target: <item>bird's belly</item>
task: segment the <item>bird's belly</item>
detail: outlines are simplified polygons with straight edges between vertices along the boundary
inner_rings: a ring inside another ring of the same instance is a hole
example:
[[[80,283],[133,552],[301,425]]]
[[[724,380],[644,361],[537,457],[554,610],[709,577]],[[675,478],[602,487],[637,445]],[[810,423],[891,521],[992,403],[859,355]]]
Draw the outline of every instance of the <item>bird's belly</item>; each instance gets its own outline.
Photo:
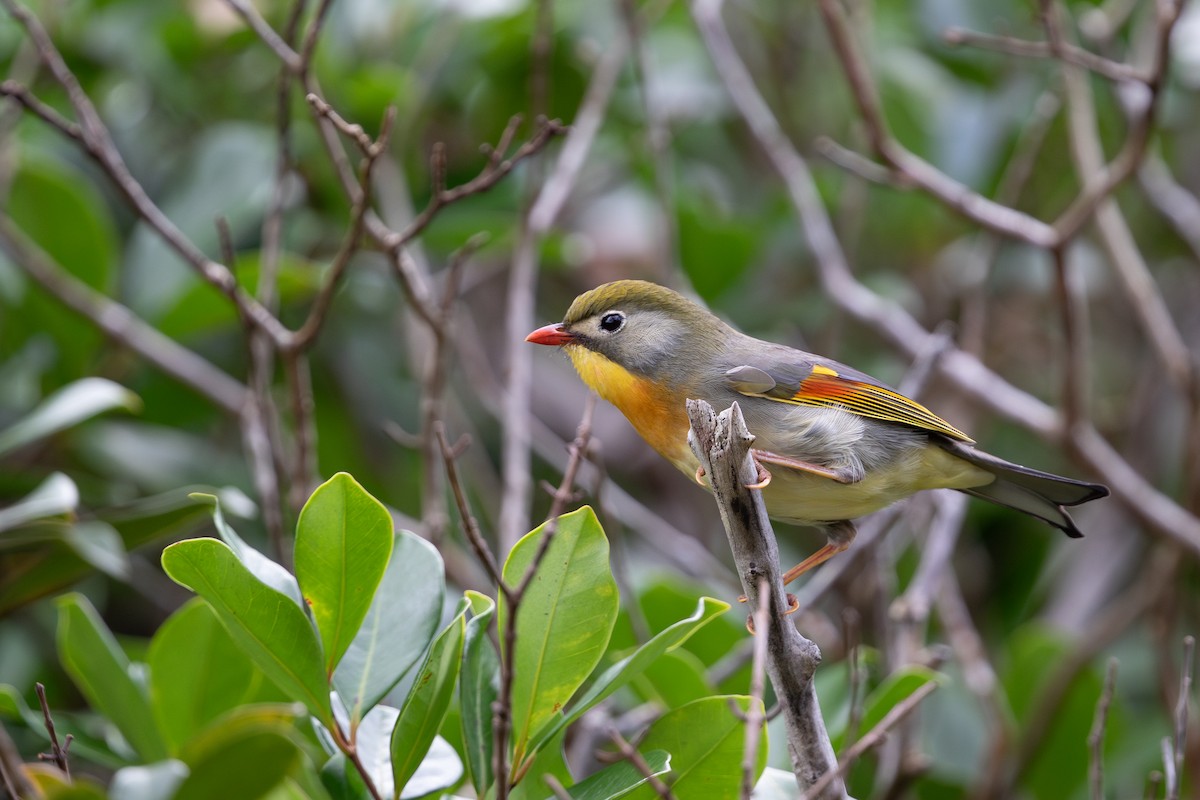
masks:
[[[992,475],[930,444],[900,454],[890,463],[867,471],[863,479],[853,483],[842,483],[826,478],[775,465],[766,465],[772,476],[770,484],[763,489],[763,497],[770,517],[780,521],[804,525],[854,519],[872,513],[921,490],[939,488],[968,488],[986,484],[994,479]],[[685,472],[694,472],[694,466],[677,461],[676,465]]]
[[[912,494],[920,489],[903,475],[871,473],[858,482],[847,484],[821,477],[769,466],[772,476],[771,482],[762,492],[769,514],[773,519],[798,524],[815,524],[832,521],[853,519],[870,514]]]

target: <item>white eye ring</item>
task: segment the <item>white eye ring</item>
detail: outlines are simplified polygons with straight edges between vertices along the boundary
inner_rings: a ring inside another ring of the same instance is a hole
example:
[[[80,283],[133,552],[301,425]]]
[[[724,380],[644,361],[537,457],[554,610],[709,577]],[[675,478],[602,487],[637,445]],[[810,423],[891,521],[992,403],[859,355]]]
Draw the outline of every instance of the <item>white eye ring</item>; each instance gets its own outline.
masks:
[[[619,311],[611,311],[605,313],[600,319],[598,325],[601,330],[607,333],[615,333],[621,330],[624,326],[626,322],[626,315]]]

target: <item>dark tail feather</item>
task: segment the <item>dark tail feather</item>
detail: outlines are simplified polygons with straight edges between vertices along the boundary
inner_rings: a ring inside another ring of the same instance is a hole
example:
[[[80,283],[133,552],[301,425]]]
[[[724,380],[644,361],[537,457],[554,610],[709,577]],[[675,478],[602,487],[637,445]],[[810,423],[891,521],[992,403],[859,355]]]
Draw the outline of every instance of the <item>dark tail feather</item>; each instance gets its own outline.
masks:
[[[966,493],[1034,516],[1063,531],[1069,536],[1077,538],[1083,535],[1064,508],[1107,496],[1110,492],[1106,486],[1063,477],[1008,462],[962,443],[945,440],[941,444],[948,452],[981,468],[994,475],[996,480],[988,485],[962,490]]]

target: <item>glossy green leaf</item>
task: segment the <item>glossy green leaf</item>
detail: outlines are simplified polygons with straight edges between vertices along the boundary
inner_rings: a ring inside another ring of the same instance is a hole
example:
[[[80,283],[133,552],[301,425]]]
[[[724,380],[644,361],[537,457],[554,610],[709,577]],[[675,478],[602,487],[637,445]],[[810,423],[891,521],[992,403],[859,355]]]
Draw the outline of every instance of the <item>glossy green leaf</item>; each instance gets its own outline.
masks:
[[[1096,699],[1101,694],[1103,679],[1094,666],[1079,671],[1061,697],[1055,698],[1058,705],[1038,750],[1033,756],[1022,779],[1022,784],[1031,796],[1043,800],[1071,796],[1082,784],[1078,777],[1087,774],[1088,752],[1081,744],[1085,742],[1094,718]],[[1042,711],[1038,703],[1052,672],[1046,666],[1062,662],[1071,650],[1072,642],[1058,632],[1035,624],[1027,624],[1013,633],[1008,642],[1008,661],[1000,675],[1002,685],[1016,718],[1019,736]]]
[[[516,651],[513,655],[513,733],[515,769],[519,769],[530,750],[531,738],[556,717],[590,674],[603,655],[617,617],[619,601],[617,587],[609,566],[609,545],[591,507],[584,507],[558,518],[557,530],[540,568],[529,585],[517,615]],[[524,537],[511,550],[502,575],[510,585],[518,585],[534,559],[546,529],[545,524]],[[509,609],[502,597],[499,606],[499,626],[504,630]]]
[[[209,602],[232,637],[269,679],[273,681],[290,697],[305,704],[326,726],[331,725],[331,709],[321,650],[315,631],[304,613],[289,598],[259,581],[238,559],[227,545],[214,539],[193,539],[176,543],[165,549],[162,555],[163,568],[173,580],[191,589]]]
[[[463,607],[446,628],[436,637],[409,693],[402,706],[398,720],[392,733],[390,747],[394,784],[399,789],[403,789],[417,770],[442,724],[451,701],[462,663],[463,640],[465,635],[465,607]]]
[[[495,603],[487,597],[468,590],[467,595],[472,604],[473,617],[467,625],[464,644],[462,672],[459,683],[459,699],[463,744],[470,779],[478,796],[483,796],[485,790],[493,781],[493,751],[494,743],[493,720],[493,704],[497,698],[499,679],[499,656],[487,631],[494,615]]]
[[[0,562],[0,616],[29,602],[57,591],[90,573],[94,568],[60,538],[55,538],[35,552],[21,552],[19,564]],[[98,519],[112,525],[121,537],[124,548],[127,552],[154,539],[184,536],[197,530],[208,515],[207,511],[189,498],[186,491],[178,490],[144,498],[115,507],[96,511]],[[236,490],[224,489],[220,493],[226,502],[253,506],[249,499]]]
[[[567,732],[563,731],[545,744],[539,749],[531,752],[524,773],[509,795],[510,800],[543,800],[547,792],[546,776],[550,775],[557,779],[562,786],[572,785],[574,781],[566,762],[564,754],[564,739]]]
[[[603,769],[567,789],[567,794],[574,800],[615,800],[628,794],[638,787],[648,782],[649,778],[637,767],[627,761],[621,761]],[[665,774],[670,768],[670,755],[661,749],[641,753],[651,774],[656,777]],[[546,800],[555,800],[555,794],[547,795]]]
[[[72,427],[95,416],[112,410],[141,411],[141,402],[138,396],[126,388],[107,379],[92,377],[75,381],[54,393],[16,423],[0,432],[0,457],[14,450]]]
[[[343,702],[347,704],[351,730],[357,727],[358,721],[417,663],[428,647],[440,621],[445,587],[444,567],[435,547],[411,532],[398,530],[387,568],[361,627],[334,672],[334,684]]]
[[[249,571],[263,583],[290,598],[300,607],[304,605],[296,578],[285,568],[246,543],[226,521],[221,502],[215,495],[203,493],[192,493],[189,497],[210,507],[214,525],[220,538],[225,542]]]
[[[6,191],[14,201],[6,204],[6,215],[48,254],[64,271],[91,287],[107,294],[112,291],[117,252],[117,235],[107,202],[85,170],[70,159],[38,157],[52,149],[36,145],[22,148],[21,156],[13,163],[17,168]],[[0,316],[0,339],[12,337],[21,342],[26,337],[49,338],[57,350],[51,371],[62,384],[96,369],[95,355],[103,340],[102,334],[79,314],[30,282],[31,289]],[[8,306],[8,297],[0,305]]]
[[[130,745],[147,761],[157,761],[166,757],[167,753],[145,690],[131,676],[129,660],[88,600],[78,593],[60,597],[58,604],[59,614],[57,640],[60,661],[91,706],[110,720]]]
[[[61,518],[74,512],[79,502],[79,494],[75,483],[66,475],[56,472],[47,477],[38,487],[16,503],[0,510],[0,533],[40,520],[56,517]]]
[[[173,800],[259,800],[282,781],[299,762],[300,752],[295,742],[282,732],[268,728],[246,730],[197,755],[189,761],[190,773],[173,796]]]
[[[665,654],[647,666],[643,674],[644,683],[650,688],[651,696],[666,709],[677,708],[695,700],[719,693],[706,679],[704,666],[696,656],[686,650],[680,649]]]
[[[261,675],[223,626],[209,604],[197,597],[177,610],[157,631],[150,645],[147,657],[150,668],[150,691],[155,713],[171,753],[178,753],[186,742],[215,719],[253,697],[261,680]]]
[[[175,758],[148,765],[125,767],[115,772],[109,787],[109,800],[169,800],[189,774],[188,766]]]
[[[300,513],[295,543],[295,565],[297,580],[319,630],[324,648],[326,674],[332,676],[340,659],[358,633],[389,562],[393,546],[393,522],[388,510],[366,491],[347,473],[338,473],[315,490]]]
[[[400,712],[395,708],[379,704],[368,712],[356,730],[356,745],[358,757],[375,787],[383,798],[391,798],[396,794],[391,759],[391,740]],[[341,783],[348,795],[364,795],[365,787],[355,767],[343,758],[338,761],[343,772]],[[362,791],[355,792],[354,787],[362,786]]]
[[[892,673],[868,695],[863,705],[863,712],[858,733],[862,734],[871,729],[898,704],[929,682],[941,682],[941,675],[924,667],[916,666],[909,666]],[[833,740],[834,750],[840,752],[844,740],[844,733]]]
[[[630,655],[607,669],[594,681],[583,696],[573,703],[567,714],[553,718],[550,724],[535,736],[535,747],[579,718],[582,714],[602,701],[642,672],[659,657],[681,646],[698,630],[727,611],[731,607],[727,603],[703,596],[699,601],[694,612],[689,616],[665,628]]]
[[[418,800],[419,798],[436,797],[438,793],[457,784],[463,776],[463,764],[454,748],[442,736],[436,736],[416,771],[408,781],[400,795],[400,800]]]
[[[761,702],[749,697],[733,695],[708,697],[688,704],[665,715],[653,724],[638,746],[640,752],[645,753],[658,749],[671,753],[671,769],[665,780],[678,800],[709,800],[713,798],[737,797],[742,775],[741,763],[744,753],[745,722],[735,712],[735,706],[743,715],[749,710],[752,702],[757,703],[761,712]],[[766,728],[764,724],[755,776],[760,775],[765,767],[767,754]],[[658,796],[651,787],[643,785],[628,796],[637,800],[651,800]]]

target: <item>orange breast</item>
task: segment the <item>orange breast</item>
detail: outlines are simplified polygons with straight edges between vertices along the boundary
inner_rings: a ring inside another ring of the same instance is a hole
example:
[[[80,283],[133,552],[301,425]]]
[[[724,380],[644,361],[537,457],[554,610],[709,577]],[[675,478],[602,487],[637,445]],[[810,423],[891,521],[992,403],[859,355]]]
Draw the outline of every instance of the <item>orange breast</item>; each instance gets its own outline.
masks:
[[[692,455],[687,443],[688,422],[684,397],[675,397],[670,391],[628,371],[606,357],[580,346],[568,346],[567,351],[582,380],[601,397],[615,406],[622,412],[644,440],[658,452],[685,472],[691,472]]]

